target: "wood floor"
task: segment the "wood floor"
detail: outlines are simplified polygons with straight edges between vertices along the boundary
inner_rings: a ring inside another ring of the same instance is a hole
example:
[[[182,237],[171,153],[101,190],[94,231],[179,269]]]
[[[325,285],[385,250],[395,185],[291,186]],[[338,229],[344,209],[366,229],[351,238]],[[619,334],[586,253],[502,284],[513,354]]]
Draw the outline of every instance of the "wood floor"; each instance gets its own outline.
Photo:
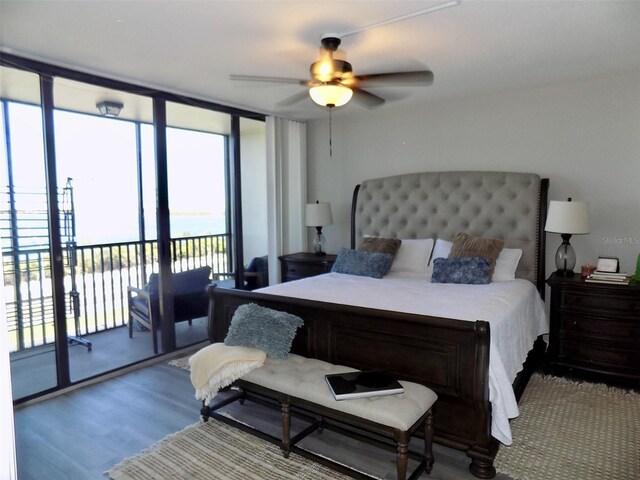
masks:
[[[34,404],[18,407],[15,414],[18,472],[20,480],[81,480],[104,479],[103,473],[125,458],[133,455],[165,437],[199,421],[200,402],[195,399],[188,372],[167,365],[166,360],[156,364]],[[326,431],[318,438],[312,439],[308,448],[315,448],[334,458],[340,457],[348,463],[385,478],[395,478],[394,457],[375,448],[356,443],[347,438]],[[468,458],[461,452],[435,445],[436,462],[431,476],[423,475],[424,479],[454,480],[475,479],[468,471]],[[244,406],[236,404],[225,407],[226,412],[270,433],[277,433],[280,419],[279,413],[247,402]],[[507,480],[511,477],[498,475],[497,480]],[[416,451],[420,449],[419,441],[414,440]]]
[[[85,336],[92,344],[92,350],[88,351],[84,346],[74,345],[69,347],[70,381],[75,382],[150,358],[154,356],[151,331],[134,332],[133,338],[128,338],[128,326],[124,326]],[[56,370],[54,345],[50,344],[11,354],[11,371],[13,398],[16,400],[52,388],[56,385]],[[178,348],[207,340],[207,317],[192,320],[192,326],[185,322],[180,322],[175,325],[176,341]],[[159,331],[158,342],[161,346],[161,335]]]

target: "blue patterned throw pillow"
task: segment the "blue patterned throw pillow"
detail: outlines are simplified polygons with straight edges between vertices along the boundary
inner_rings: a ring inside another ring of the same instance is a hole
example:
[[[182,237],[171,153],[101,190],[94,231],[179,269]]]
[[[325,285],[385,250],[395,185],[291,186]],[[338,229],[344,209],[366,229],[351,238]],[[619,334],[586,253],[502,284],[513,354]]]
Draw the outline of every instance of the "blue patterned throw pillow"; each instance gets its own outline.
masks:
[[[490,260],[485,257],[458,257],[454,258],[435,258],[432,279],[432,283],[478,284],[486,284],[490,283]]]
[[[379,253],[351,250],[342,247],[332,268],[331,272],[371,277],[381,279],[389,270],[393,261],[393,255],[388,253]]]
[[[304,323],[302,319],[294,315],[260,306],[256,304],[244,304],[237,308],[231,322],[228,333],[224,341],[225,345],[253,347],[265,351],[268,357],[281,360],[286,360],[297,330]]]

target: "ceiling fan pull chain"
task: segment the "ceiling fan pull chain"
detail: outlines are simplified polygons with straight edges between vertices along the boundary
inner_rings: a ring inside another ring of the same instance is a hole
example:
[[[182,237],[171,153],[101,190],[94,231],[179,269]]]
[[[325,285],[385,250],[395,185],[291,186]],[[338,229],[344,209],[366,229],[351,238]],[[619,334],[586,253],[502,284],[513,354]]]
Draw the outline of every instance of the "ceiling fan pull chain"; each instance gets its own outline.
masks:
[[[332,159],[332,109],[333,108],[329,107],[329,125],[330,133],[329,138],[330,156],[331,161]]]

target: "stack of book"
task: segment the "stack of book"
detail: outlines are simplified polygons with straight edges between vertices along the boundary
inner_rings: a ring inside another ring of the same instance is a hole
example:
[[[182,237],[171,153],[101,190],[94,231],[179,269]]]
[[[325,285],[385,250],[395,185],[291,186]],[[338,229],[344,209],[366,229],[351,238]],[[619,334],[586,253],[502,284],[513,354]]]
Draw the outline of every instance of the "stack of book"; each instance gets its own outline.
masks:
[[[625,273],[613,273],[607,272],[595,271],[586,278],[585,281],[591,283],[617,284],[624,285],[628,285],[630,280],[630,276]]]

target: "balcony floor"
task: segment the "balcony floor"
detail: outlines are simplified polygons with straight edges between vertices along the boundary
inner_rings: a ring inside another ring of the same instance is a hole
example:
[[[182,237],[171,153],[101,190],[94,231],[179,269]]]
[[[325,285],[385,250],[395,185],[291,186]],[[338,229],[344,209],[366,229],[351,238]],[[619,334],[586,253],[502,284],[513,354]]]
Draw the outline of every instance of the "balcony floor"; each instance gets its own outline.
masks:
[[[85,346],[77,345],[69,346],[69,358],[71,381],[75,382],[146,359],[154,356],[151,336],[151,332],[133,332],[133,338],[129,339],[127,325],[83,337],[93,343],[90,353]],[[18,399],[54,387],[56,383],[55,358],[54,344],[11,354],[11,370],[13,398]],[[176,323],[176,340],[178,348],[198,343],[207,339],[207,318],[203,317],[193,320],[191,327],[187,322]],[[159,334],[157,343],[161,346],[161,335]]]

